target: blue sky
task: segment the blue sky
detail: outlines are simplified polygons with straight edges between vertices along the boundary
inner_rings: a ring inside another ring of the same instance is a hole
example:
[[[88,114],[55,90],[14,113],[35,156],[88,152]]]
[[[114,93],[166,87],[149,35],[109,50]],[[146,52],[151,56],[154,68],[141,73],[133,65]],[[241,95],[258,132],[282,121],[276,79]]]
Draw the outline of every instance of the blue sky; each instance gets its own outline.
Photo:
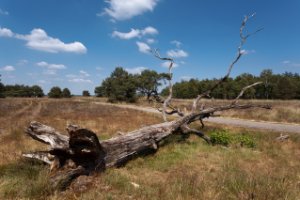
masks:
[[[250,21],[247,28],[250,32],[259,27],[264,27],[263,31],[250,38],[243,48],[247,53],[235,67],[231,76],[238,75],[245,72],[258,75],[263,69],[270,68],[276,73],[289,72],[300,72],[300,0],[184,0],[75,0],[71,1],[51,0],[0,0],[0,72],[3,84],[14,84],[41,85],[46,93],[53,86],[68,87],[73,94],[79,94],[86,89],[93,93],[95,86],[100,85],[102,80],[111,74],[116,66],[122,66],[131,73],[137,73],[146,68],[162,72],[167,71],[163,63],[152,56],[147,50],[158,48],[161,54],[171,56],[175,59],[177,65],[174,71],[174,81],[191,78],[218,78],[226,72],[228,64],[234,59],[239,41],[239,27],[244,15],[256,12],[257,16]]]

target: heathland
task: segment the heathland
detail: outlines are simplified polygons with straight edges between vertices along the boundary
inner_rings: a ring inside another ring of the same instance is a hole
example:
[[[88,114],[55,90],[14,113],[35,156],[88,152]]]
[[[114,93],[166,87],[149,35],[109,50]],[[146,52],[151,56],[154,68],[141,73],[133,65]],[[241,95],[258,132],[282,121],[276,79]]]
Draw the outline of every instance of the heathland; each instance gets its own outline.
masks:
[[[214,145],[209,145],[195,136],[184,138],[175,135],[160,144],[159,150],[154,154],[137,158],[120,168],[107,169],[104,173],[92,175],[86,182],[86,187],[80,189],[74,184],[65,192],[56,192],[51,189],[48,182],[49,172],[48,166],[22,158],[21,153],[44,148],[44,146],[26,136],[24,130],[31,120],[38,121],[56,128],[63,133],[68,123],[78,124],[97,133],[100,141],[148,125],[161,122],[161,116],[135,110],[95,104],[102,99],[94,98],[51,99],[45,98],[36,99],[28,98],[7,98],[0,100],[0,199],[277,199],[300,199],[300,135],[290,134],[290,139],[280,143],[274,139],[282,133],[252,130],[209,124],[203,129],[214,139]],[[254,110],[242,112],[230,111],[223,115],[253,119],[299,123],[299,101],[268,101],[273,107],[272,111]],[[177,100],[174,102],[183,107],[187,107],[186,101]],[[219,101],[208,101],[207,106],[212,103],[223,103]]]

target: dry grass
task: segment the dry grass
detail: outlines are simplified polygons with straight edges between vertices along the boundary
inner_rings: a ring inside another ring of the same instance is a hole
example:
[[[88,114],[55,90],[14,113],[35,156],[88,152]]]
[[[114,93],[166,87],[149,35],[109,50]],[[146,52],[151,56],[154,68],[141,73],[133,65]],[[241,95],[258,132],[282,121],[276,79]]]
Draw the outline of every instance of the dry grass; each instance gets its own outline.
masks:
[[[231,135],[246,134],[255,139],[256,148],[247,148],[237,145],[233,145],[227,148],[220,146],[209,146],[200,139],[193,136],[185,140],[178,136],[174,136],[164,143],[156,154],[135,159],[122,168],[108,170],[102,174],[94,175],[92,184],[84,191],[78,191],[72,188],[63,193],[54,192],[49,188],[48,179],[48,170],[46,166],[20,159],[20,152],[40,148],[44,146],[24,136],[23,130],[31,120],[37,120],[63,131],[67,123],[76,123],[93,130],[99,134],[100,139],[108,138],[120,131],[125,132],[150,124],[161,122],[160,117],[131,110],[102,106],[92,103],[93,98],[87,98],[80,101],[72,99],[51,100],[47,99],[8,99],[0,100],[0,116],[1,130],[0,139],[1,143],[0,150],[0,199],[135,199],[258,199],[300,199],[300,135],[291,135],[291,140],[284,142],[275,142],[274,138],[279,134],[273,133],[257,132],[227,127],[206,128],[205,132],[212,133],[220,129],[226,129]],[[132,183],[139,184],[136,188]]]
[[[270,121],[274,122],[295,123],[300,124],[300,100],[240,100],[240,104],[248,103],[265,104],[269,104],[272,106],[272,110],[258,109],[235,110],[231,110],[225,111],[221,113],[217,113],[224,117],[230,117],[246,119],[257,120]],[[229,104],[232,102],[229,100],[207,100],[205,99],[200,103],[204,103],[206,107]],[[173,101],[174,105],[178,106],[182,108],[190,109],[193,100],[185,100],[175,99]],[[139,105],[150,105],[144,100],[140,100]]]

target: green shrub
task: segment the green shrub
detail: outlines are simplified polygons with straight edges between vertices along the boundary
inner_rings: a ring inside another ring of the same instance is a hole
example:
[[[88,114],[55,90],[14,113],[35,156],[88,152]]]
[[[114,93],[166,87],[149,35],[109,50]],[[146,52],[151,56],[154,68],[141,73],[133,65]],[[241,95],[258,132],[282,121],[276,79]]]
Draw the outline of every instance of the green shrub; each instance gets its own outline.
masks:
[[[255,140],[250,136],[245,134],[241,134],[235,135],[237,134],[231,134],[230,132],[223,130],[215,132],[214,132],[210,135],[211,141],[213,145],[221,145],[228,146],[233,143],[234,144],[243,147],[254,148],[256,145]]]
[[[251,136],[247,135],[240,135],[236,137],[237,142],[243,147],[244,146],[249,148],[253,148],[257,145],[256,144],[254,140]]]
[[[215,132],[210,135],[211,141],[213,145],[219,144],[221,145],[228,146],[232,141],[232,136],[230,136],[228,132],[224,131],[217,131],[219,132]]]

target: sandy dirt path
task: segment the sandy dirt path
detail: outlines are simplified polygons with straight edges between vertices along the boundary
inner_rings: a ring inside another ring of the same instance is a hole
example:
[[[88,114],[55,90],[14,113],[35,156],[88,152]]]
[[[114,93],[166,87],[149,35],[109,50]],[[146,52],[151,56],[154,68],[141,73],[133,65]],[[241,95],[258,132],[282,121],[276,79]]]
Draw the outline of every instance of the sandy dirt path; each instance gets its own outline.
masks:
[[[216,117],[212,117],[208,119],[203,120],[212,123],[220,124],[224,124],[232,126],[242,127],[246,128],[257,129],[273,131],[279,132],[300,133],[300,124],[293,124],[281,123],[273,122],[257,121],[241,119],[232,118]],[[153,108],[149,107],[144,107],[132,105],[120,104],[115,104],[100,102],[94,102],[97,104],[113,106],[124,108],[126,108],[133,109],[150,113],[161,114],[159,111]]]

